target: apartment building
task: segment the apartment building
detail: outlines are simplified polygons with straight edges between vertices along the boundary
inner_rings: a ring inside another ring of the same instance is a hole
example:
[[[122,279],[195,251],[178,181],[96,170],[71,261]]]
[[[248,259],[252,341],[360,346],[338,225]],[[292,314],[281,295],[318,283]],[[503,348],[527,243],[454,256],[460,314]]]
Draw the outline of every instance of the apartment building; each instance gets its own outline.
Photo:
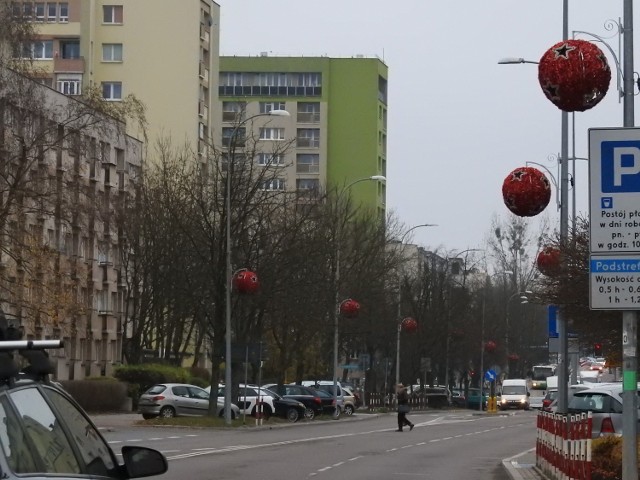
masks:
[[[81,102],[6,69],[0,69],[0,79],[4,87],[0,97],[0,160],[4,174],[0,182],[3,193],[0,226],[0,284],[3,312],[15,325],[23,328],[25,339],[64,339],[65,349],[52,352],[57,379],[81,379],[88,376],[110,375],[121,360],[123,334],[126,328],[126,282],[119,251],[123,239],[117,212],[135,199],[137,179],[142,169],[142,142],[125,134],[125,126],[113,119],[97,113]]]
[[[25,54],[33,57],[37,65],[45,72],[43,82],[62,93],[77,96],[90,85],[100,88],[103,98],[117,103],[132,93],[145,104],[148,124],[147,157],[153,160],[157,140],[171,138],[173,146],[189,145],[194,151],[206,154],[211,128],[210,104],[215,99],[219,53],[219,5],[211,0],[69,0],[62,2],[50,1],[44,2],[22,1],[14,2],[14,13],[36,23],[39,34],[38,42],[22,47]],[[143,132],[134,125],[128,125],[128,133],[144,140]]]
[[[241,125],[264,144],[263,151],[268,154],[274,141],[294,141],[278,161],[282,166],[281,175],[264,188],[283,191],[343,188],[358,179],[378,175],[386,175],[387,111],[387,66],[377,58],[275,57],[264,54],[254,57],[220,56],[220,71],[218,91],[220,106],[214,119],[217,144],[228,145],[235,128],[239,125],[241,111],[245,120],[272,110],[286,110],[291,115],[287,117],[258,117]],[[355,201],[375,211],[384,219],[386,194],[385,182],[362,182],[348,189]],[[264,163],[262,155],[254,161]]]

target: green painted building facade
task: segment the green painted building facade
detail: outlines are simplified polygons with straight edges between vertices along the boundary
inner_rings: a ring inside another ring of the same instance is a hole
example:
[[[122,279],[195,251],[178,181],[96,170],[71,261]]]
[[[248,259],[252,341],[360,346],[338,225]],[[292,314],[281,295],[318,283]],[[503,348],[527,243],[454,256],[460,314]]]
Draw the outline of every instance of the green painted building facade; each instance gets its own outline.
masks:
[[[281,188],[288,190],[310,188],[342,188],[357,180],[375,175],[386,175],[387,115],[387,66],[377,58],[273,57],[264,55],[256,57],[220,57],[219,98],[220,106],[218,119],[214,121],[216,139],[221,141],[233,131],[234,112],[243,109],[247,117],[273,109],[284,109],[291,113],[289,117],[261,117],[256,119],[255,129],[267,126],[273,131],[268,139],[296,139],[287,153]],[[383,219],[385,214],[386,188],[385,181],[367,181],[354,185],[348,190],[354,200],[364,208],[375,209]]]

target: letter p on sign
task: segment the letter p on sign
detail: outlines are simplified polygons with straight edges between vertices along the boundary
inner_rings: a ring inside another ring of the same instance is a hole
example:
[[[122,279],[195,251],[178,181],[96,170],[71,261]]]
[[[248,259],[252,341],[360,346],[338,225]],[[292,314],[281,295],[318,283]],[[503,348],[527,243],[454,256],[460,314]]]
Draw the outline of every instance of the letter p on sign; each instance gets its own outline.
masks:
[[[640,173],[640,150],[636,147],[615,147],[613,151],[614,186],[621,187],[623,182],[623,176],[628,175],[635,175]]]

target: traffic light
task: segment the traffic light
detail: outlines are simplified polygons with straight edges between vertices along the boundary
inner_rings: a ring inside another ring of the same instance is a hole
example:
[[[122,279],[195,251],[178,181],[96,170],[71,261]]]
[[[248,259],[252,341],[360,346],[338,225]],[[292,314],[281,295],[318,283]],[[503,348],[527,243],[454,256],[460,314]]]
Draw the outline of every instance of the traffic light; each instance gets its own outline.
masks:
[[[602,347],[601,343],[595,343],[594,346],[594,355],[597,356],[597,357],[602,355]]]

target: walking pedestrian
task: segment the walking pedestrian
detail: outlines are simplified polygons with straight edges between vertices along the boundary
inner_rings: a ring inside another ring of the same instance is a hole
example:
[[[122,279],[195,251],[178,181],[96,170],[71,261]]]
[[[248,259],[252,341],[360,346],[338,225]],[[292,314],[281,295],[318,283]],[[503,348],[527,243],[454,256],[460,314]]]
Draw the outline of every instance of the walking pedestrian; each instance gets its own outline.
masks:
[[[398,429],[395,431],[402,432],[405,425],[409,426],[411,432],[415,425],[406,418],[406,414],[410,412],[409,399],[407,392],[407,388],[402,384],[398,384],[396,387],[397,405],[397,413]]]

